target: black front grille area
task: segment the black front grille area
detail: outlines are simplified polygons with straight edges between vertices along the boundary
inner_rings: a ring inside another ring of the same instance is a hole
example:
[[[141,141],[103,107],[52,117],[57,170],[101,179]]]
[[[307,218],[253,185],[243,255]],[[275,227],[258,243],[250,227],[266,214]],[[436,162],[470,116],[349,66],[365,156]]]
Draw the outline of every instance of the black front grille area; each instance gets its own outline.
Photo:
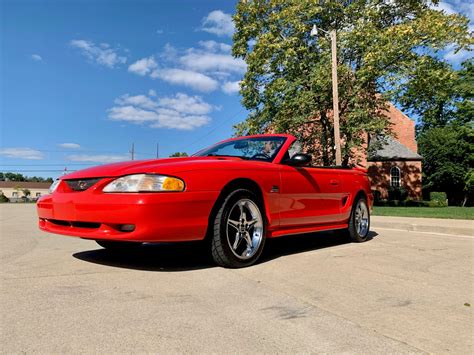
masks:
[[[88,179],[81,179],[65,180],[66,184],[74,191],[82,191],[86,190],[97,183],[97,182],[101,180],[101,178],[90,178]]]
[[[53,224],[60,226],[68,227],[85,228],[92,229],[96,229],[100,228],[101,224],[101,223],[92,222],[72,221],[61,220],[51,219],[47,219],[47,221]]]

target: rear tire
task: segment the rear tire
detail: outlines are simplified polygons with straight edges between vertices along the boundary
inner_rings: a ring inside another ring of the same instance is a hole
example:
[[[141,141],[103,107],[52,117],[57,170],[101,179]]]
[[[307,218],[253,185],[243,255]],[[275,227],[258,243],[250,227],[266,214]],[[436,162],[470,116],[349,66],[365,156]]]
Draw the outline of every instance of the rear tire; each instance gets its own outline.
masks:
[[[96,243],[102,247],[108,250],[118,250],[116,251],[131,249],[136,248],[142,245],[142,243],[140,242],[115,241],[106,240],[96,240]]]
[[[230,193],[222,203],[213,221],[213,228],[211,232],[211,251],[213,259],[218,265],[229,268],[238,268],[250,266],[256,262],[261,255],[265,242],[266,225],[264,211],[262,204],[254,193],[245,189],[239,189]]]
[[[367,241],[370,229],[370,214],[368,206],[367,201],[364,196],[359,196],[356,200],[353,205],[350,218],[349,220],[348,233],[350,237],[353,242],[363,242]]]

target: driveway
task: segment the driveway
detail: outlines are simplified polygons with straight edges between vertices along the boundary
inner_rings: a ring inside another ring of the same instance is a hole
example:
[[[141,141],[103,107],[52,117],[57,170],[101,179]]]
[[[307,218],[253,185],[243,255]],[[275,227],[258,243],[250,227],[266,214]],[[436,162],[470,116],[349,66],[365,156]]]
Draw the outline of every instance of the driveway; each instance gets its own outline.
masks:
[[[91,241],[47,234],[37,230],[34,205],[2,204],[0,208],[1,330],[0,349],[2,353],[39,352],[43,353],[192,352],[246,353],[263,352],[392,353],[397,352],[472,353],[473,349],[473,273],[474,240],[471,236],[443,234],[419,231],[402,231],[395,228],[373,229],[372,240],[362,244],[349,243],[337,233],[324,233],[268,240],[262,263],[249,268],[233,270],[216,267],[205,257],[200,243],[148,245],[137,251],[121,254],[107,252]]]

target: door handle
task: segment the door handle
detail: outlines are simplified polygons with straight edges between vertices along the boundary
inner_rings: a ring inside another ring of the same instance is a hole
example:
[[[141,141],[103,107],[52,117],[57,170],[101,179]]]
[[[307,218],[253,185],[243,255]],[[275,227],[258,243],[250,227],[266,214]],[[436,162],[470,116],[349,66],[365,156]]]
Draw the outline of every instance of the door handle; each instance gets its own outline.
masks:
[[[338,186],[340,182],[338,181],[340,180],[330,180],[330,184],[334,186]]]

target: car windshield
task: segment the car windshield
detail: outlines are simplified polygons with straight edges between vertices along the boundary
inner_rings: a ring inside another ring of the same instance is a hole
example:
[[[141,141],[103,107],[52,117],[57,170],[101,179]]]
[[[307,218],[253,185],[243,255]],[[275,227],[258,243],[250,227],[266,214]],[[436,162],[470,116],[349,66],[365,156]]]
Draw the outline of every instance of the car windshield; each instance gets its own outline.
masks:
[[[236,157],[248,160],[257,160],[271,162],[275,157],[282,146],[286,138],[273,136],[271,137],[263,137],[245,138],[221,143],[202,150],[193,155],[196,156],[225,156]]]

